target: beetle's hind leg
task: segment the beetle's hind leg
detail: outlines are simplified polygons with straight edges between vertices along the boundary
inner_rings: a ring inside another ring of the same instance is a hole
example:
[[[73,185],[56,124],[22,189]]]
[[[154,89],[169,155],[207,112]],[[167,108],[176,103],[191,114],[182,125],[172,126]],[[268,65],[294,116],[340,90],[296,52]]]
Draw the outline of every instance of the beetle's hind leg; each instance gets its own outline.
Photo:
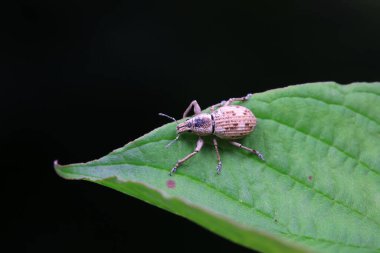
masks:
[[[213,143],[216,151],[218,163],[217,166],[217,174],[219,175],[221,172],[222,168],[222,164],[218,148],[218,144],[216,138],[213,138]]]
[[[245,149],[246,150],[256,155],[262,160],[264,160],[264,156],[258,151],[248,147],[244,146],[241,144],[237,142],[231,141],[230,142],[231,144],[239,148]]]
[[[178,160],[176,164],[171,170],[169,174],[170,176],[177,171],[178,167],[179,167],[186,161],[198,153],[201,149],[203,147],[204,141],[199,137],[198,141],[197,142],[196,146],[193,152],[189,154],[182,159]]]
[[[210,111],[212,112],[216,109],[215,108],[229,105],[233,102],[238,101],[245,101],[249,99],[252,95],[251,93],[248,93],[246,96],[238,98],[231,98],[226,101],[227,100],[224,100],[219,103],[212,106]]]
[[[231,104],[232,102],[239,101],[245,101],[249,99],[252,95],[251,93],[248,93],[246,96],[238,98],[231,98],[223,104],[222,105],[223,106],[227,106]],[[223,103],[223,101],[221,102]]]

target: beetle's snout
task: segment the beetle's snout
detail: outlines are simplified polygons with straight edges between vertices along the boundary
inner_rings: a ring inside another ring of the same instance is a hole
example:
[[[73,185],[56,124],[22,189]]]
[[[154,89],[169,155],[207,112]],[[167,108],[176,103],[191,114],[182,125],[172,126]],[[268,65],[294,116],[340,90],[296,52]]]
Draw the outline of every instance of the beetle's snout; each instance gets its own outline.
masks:
[[[189,122],[187,121],[184,122],[180,123],[177,126],[177,134],[181,134],[185,132],[187,132],[192,129],[189,126]]]

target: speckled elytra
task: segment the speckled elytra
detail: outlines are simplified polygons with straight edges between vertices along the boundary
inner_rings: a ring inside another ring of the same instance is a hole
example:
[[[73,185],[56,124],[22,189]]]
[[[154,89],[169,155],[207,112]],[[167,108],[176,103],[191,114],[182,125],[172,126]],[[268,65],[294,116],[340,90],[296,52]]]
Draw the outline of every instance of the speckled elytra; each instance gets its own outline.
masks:
[[[199,105],[196,100],[192,101],[183,114],[183,118],[187,117],[188,114],[193,107],[194,111],[194,116],[177,125],[177,137],[171,142],[167,146],[171,144],[179,138],[180,134],[187,132],[193,133],[199,136],[196,146],[193,152],[189,154],[182,159],[178,160],[174,167],[170,171],[169,175],[171,175],[186,161],[198,153],[201,149],[204,143],[202,136],[213,135],[222,139],[228,140],[232,145],[246,150],[256,155],[261,159],[264,160],[263,155],[259,152],[234,141],[235,140],[240,139],[250,134],[254,129],[256,125],[256,118],[252,112],[246,107],[235,105],[231,105],[232,102],[237,101],[247,101],[253,94],[248,94],[247,96],[239,98],[231,98],[227,101],[223,101],[211,107],[211,113],[202,113]],[[222,168],[222,164],[218,148],[217,138],[213,137],[213,142],[216,152],[218,162],[217,165],[217,174],[220,174]],[[174,118],[160,112],[159,115],[164,116],[176,121]],[[220,107],[219,108],[215,110],[216,107]]]

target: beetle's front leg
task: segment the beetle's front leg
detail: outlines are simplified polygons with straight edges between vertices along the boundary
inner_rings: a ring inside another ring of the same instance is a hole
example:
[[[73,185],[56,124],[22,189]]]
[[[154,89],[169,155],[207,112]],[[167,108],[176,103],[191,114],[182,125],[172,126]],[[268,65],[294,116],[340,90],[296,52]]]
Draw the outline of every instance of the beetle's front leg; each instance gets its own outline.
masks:
[[[231,141],[230,142],[231,144],[239,148],[245,149],[246,150],[256,155],[262,160],[264,160],[264,156],[258,151],[248,147],[244,146],[241,144],[237,142]]]
[[[170,176],[177,171],[178,167],[179,167],[186,161],[195,155],[200,151],[203,146],[204,142],[202,138],[200,137],[199,137],[195,148],[193,152],[189,154],[182,159],[178,160],[176,164],[171,170],[169,174]]]
[[[222,168],[222,164],[218,148],[218,144],[216,138],[213,138],[213,143],[216,151],[218,163],[217,166],[217,174],[219,175],[221,172]]]
[[[187,116],[190,111],[193,106],[194,108],[194,114],[197,115],[195,114],[199,114],[201,113],[201,109],[197,101],[195,100],[193,100],[185,111],[183,115],[183,118],[187,117]]]

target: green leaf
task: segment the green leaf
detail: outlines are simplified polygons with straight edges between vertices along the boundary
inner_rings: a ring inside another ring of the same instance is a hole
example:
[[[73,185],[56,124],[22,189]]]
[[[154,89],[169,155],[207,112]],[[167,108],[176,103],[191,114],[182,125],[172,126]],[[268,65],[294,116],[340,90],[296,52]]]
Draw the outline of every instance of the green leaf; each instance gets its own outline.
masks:
[[[172,178],[167,175],[177,160],[193,151],[197,137],[185,133],[178,142],[165,149],[166,144],[176,136],[175,123],[171,123],[159,128],[96,161],[62,166],[56,163],[55,168],[58,174],[67,179],[83,179],[107,186],[187,218],[222,236],[247,247],[265,252],[380,252],[380,83],[360,83],[343,86],[333,83],[316,83],[278,89],[254,95],[249,101],[240,103],[253,111],[259,121],[255,132],[241,141],[243,145],[257,149],[265,155],[266,161],[261,161],[256,156],[219,140],[223,169],[221,175],[216,175],[216,155],[210,138],[206,139],[206,143],[201,152],[183,165]]]

